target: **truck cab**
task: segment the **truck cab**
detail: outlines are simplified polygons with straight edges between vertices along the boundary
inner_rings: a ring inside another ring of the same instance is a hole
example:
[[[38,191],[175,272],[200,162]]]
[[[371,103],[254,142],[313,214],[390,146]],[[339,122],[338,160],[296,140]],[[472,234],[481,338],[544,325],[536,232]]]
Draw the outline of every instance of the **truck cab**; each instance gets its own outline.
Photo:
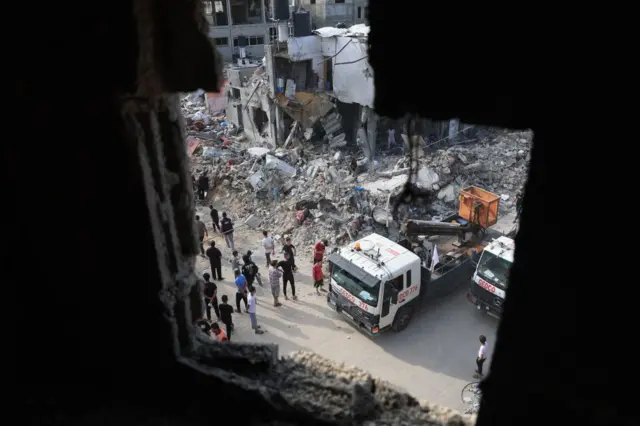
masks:
[[[401,329],[407,326],[411,313],[409,307],[421,294],[421,280],[424,276],[420,257],[408,248],[377,234],[373,234],[346,246],[330,256],[330,283],[327,301],[329,305],[368,335],[375,336],[387,328]]]
[[[473,276],[467,298],[470,302],[476,305],[479,310],[483,310],[489,314],[498,317],[501,315],[506,293],[508,282],[509,272],[513,262],[515,251],[515,243],[513,239],[505,236],[501,236],[495,239],[486,246],[482,252],[477,264],[476,270]]]

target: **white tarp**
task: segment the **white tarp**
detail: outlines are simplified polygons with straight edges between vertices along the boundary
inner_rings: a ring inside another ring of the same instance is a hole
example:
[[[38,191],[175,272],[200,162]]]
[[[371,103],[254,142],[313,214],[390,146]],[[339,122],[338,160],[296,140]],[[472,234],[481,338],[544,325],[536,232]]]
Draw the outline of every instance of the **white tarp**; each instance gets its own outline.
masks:
[[[313,32],[323,38],[334,37],[344,35],[349,31],[346,29],[341,29],[333,27],[321,27]]]

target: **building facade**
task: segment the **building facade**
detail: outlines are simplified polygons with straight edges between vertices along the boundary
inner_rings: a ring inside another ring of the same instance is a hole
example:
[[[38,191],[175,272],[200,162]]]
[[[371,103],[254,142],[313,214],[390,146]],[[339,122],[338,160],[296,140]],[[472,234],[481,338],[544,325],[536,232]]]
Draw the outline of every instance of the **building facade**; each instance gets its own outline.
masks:
[[[273,25],[270,20],[270,5],[268,0],[204,0],[206,18],[210,25],[209,36],[215,46],[225,61],[232,62],[239,54],[240,37],[245,37],[246,44],[245,48],[247,57],[254,58],[262,58],[264,54],[264,46],[269,43],[270,29]]]
[[[368,0],[297,0],[299,7],[310,12],[312,17],[312,22],[315,29],[330,26],[335,26],[339,24],[344,24],[348,27],[357,24],[366,22],[366,18],[368,14]]]

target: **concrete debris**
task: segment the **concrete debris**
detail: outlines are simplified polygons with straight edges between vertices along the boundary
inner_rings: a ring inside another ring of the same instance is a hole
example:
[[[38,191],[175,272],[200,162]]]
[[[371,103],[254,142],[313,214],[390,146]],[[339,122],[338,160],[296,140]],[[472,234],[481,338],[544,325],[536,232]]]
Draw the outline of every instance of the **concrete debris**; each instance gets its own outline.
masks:
[[[315,130],[294,121],[287,146],[275,149],[266,142],[251,142],[244,137],[242,131],[229,125],[224,114],[209,115],[204,104],[204,93],[186,95],[181,102],[189,136],[197,139],[197,144],[190,138],[192,170],[196,177],[205,172],[209,177],[212,197],[207,202],[216,204],[240,217],[250,217],[252,227],[267,226],[272,235],[291,236],[300,253],[310,254],[313,246],[319,239],[328,238],[330,245],[341,244],[372,232],[393,236],[399,221],[406,217],[434,220],[456,210],[459,189],[469,185],[476,185],[501,195],[500,216],[515,209],[515,195],[526,181],[532,136],[530,132],[493,131],[486,136],[480,136],[472,143],[458,140],[441,149],[426,146],[423,138],[416,136],[412,147],[407,146],[403,155],[397,151],[387,151],[387,134],[381,134],[382,143],[372,146],[377,133],[368,128],[360,133],[370,151],[370,159],[347,140],[340,115],[335,109],[329,112],[317,122],[325,133],[324,138],[314,135]],[[412,164],[416,171],[412,182],[419,188],[431,192],[433,196],[418,200],[410,205],[399,204],[396,218],[392,217],[394,206],[407,182]],[[369,111],[366,125],[375,123],[377,117]],[[267,76],[254,72],[251,83]],[[350,167],[353,159],[357,165],[355,175]],[[405,135],[400,135],[407,145],[410,139]]]

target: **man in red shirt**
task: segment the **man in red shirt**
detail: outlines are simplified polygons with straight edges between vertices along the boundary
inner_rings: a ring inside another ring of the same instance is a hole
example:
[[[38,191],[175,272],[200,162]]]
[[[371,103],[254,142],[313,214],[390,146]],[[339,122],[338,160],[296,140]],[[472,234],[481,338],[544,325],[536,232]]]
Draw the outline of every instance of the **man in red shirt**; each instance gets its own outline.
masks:
[[[328,245],[328,241],[325,239],[316,243],[314,247],[314,263],[318,262],[322,263],[325,250]]]

